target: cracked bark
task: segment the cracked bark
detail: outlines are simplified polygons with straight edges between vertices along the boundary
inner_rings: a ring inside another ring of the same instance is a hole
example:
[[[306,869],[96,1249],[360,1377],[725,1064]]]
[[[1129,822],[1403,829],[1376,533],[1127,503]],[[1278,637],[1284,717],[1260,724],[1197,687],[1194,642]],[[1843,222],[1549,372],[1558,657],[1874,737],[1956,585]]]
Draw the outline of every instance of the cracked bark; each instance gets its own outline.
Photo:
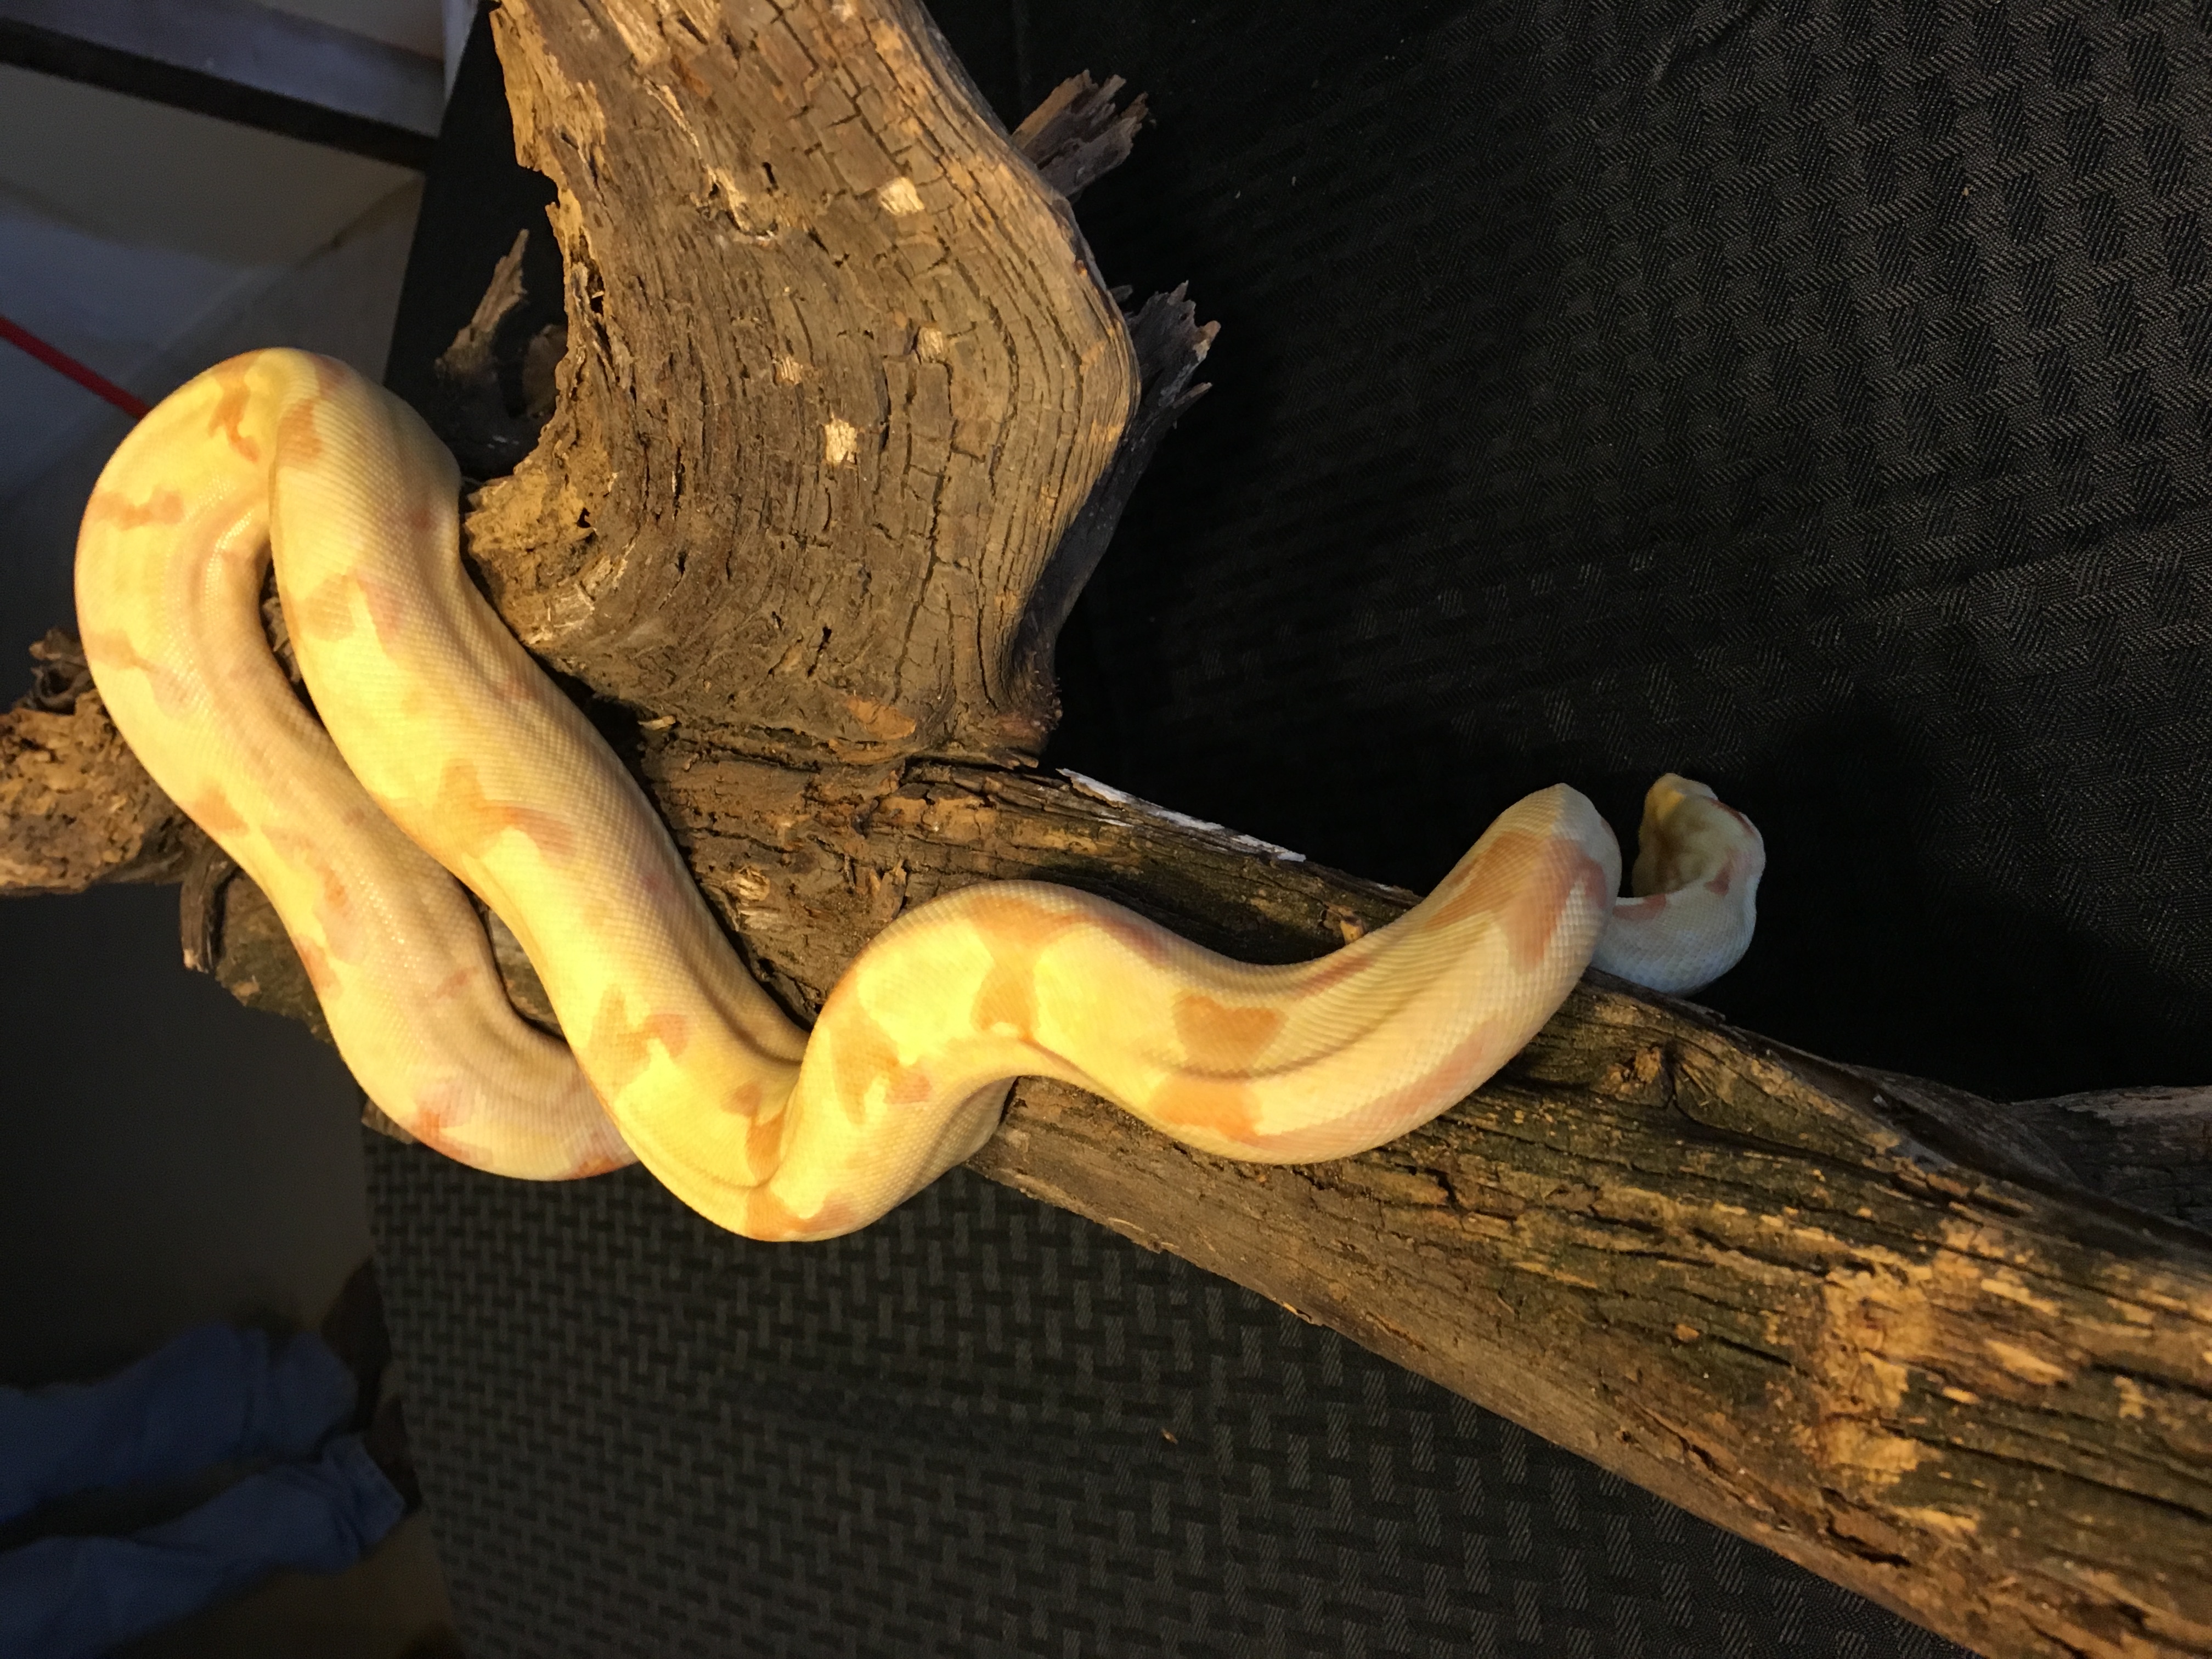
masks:
[[[998,126],[918,6],[636,4],[600,6],[507,6],[495,14],[520,154],[559,186],[550,216],[566,267],[568,331],[555,410],[530,457],[478,495],[469,542],[488,592],[532,650],[605,696],[744,750],[801,764],[888,760],[924,751],[1008,758],[1035,751],[1050,720],[1016,660],[1024,603],[1137,411],[1140,374],[1127,331],[1064,201]],[[1049,165],[1095,168],[1125,131],[1083,97],[1045,129]]]
[[[1024,771],[1051,720],[1050,641],[1210,340],[1178,292],[1124,321],[1056,190],[1094,179],[1136,125],[1105,88],[1070,83],[1011,140],[984,110],[920,9],[902,0],[507,0],[495,17],[523,158],[554,178],[569,322],[553,411],[528,459],[475,496],[469,547],[487,589],[527,643],[578,685],[665,812],[709,897],[765,981],[804,1017],[864,943],[903,908],[981,878],[1036,876],[1106,894],[1217,948],[1261,961],[1310,957],[1388,921],[1411,897],[1077,781]],[[1990,1655],[2212,1655],[2212,1103],[2196,1091],[2142,1091],[2001,1106],[1942,1086],[1821,1061],[1594,975],[1504,1074],[1424,1130],[1358,1159],[1297,1168],[1243,1166],[1194,1153],[1075,1091],[1024,1082],[978,1170],[1246,1285],[1708,1518]],[[94,696],[53,684],[0,725],[0,871],[17,891],[192,873],[186,937],[243,1000],[321,1025],[300,965],[258,889],[193,856],[194,837],[123,751]],[[501,942],[516,1006],[550,1022],[526,961]],[[495,295],[471,328],[497,342]]]

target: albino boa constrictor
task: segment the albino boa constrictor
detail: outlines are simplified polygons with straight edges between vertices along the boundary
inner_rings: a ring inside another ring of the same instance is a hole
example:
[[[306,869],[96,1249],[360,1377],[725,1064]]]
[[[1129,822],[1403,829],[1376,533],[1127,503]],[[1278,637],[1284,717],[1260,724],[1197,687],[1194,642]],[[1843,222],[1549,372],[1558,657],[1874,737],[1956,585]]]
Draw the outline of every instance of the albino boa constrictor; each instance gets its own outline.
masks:
[[[374,1103],[431,1146],[478,1168],[526,1178],[582,1177],[640,1158],[683,1200],[722,1226],[763,1239],[824,1238],[865,1225],[978,1148],[995,1127],[1008,1079],[1048,1075],[1109,1097],[1171,1137],[1226,1157],[1274,1162],[1333,1159],[1391,1140],[1469,1093],[1539,1030],[1592,960],[1657,988],[1689,989],[1732,966],[1748,942],[1764,852],[1755,829],[1698,784],[1663,778],[1648,799],[1635,899],[1616,902],[1620,860],[1611,830],[1583,795],[1557,786],[1508,808],[1427,899],[1395,923],[1312,963],[1260,967],[1224,959],[1103,899],[1037,882],[985,883],[919,906],[880,933],[835,987],[811,1035],[793,1025],[731,949],[649,802],[574,705],[546,678],[472,586],[458,556],[458,470],[410,409],[342,365],[291,350],[239,356],[185,385],[146,416],[107,465],[82,519],[76,574],[80,626],[93,678],[118,726],[157,782],[265,890],[308,969],[341,1052]],[[541,974],[568,1044],[525,1022],[508,1003],[477,916],[448,870],[508,923]],[[280,600],[319,726],[269,651],[258,602],[272,547]]]

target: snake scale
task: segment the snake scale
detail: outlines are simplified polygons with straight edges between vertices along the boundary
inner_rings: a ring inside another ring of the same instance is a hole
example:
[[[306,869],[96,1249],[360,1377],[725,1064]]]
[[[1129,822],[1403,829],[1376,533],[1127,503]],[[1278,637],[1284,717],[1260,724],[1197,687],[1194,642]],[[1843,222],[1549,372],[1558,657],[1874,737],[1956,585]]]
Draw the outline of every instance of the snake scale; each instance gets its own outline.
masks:
[[[810,1032],[793,1025],[731,947],[649,801],[571,701],[542,672],[471,583],[459,556],[457,467],[412,410],[343,365],[293,350],[262,350],[219,364],[164,399],[118,447],[83,514],[76,574],[80,626],[94,681],[118,728],[155,781],[269,895],[307,969],[341,1053],[374,1103],[432,1147],[479,1169],[529,1179],[580,1178],[636,1160],[713,1222],[759,1239],[823,1239],[866,1225],[978,1148],[994,1129],[1009,1079],[1045,1075],[1099,1094],[1181,1142],[1232,1158],[1297,1163],[1343,1157],[1395,1139],[1467,1095],[1528,1042],[1592,961],[1657,989],[1692,989],[1733,965],[1748,944],[1765,851],[1756,830],[1701,786],[1669,775],[1647,798],[1634,897],[1618,900],[1620,859],[1611,830],[1584,796],[1560,785],[1509,806],[1429,896],[1401,918],[1313,963],[1265,967],[1226,959],[1101,897],[1034,881],[985,882],[915,907],[884,930],[846,969]],[[509,925],[542,976],[567,1042],[525,1021],[509,1004],[466,886]],[[270,650],[259,602],[272,555],[276,587],[312,713]]]

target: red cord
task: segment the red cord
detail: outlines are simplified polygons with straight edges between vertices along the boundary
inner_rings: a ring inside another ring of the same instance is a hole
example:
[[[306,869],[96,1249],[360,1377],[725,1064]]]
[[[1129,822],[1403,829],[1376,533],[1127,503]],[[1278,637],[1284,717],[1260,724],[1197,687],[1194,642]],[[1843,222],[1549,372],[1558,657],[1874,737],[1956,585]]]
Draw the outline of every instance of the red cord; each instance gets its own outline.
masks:
[[[0,317],[0,337],[136,419],[146,416],[150,406],[100,374],[4,317]]]

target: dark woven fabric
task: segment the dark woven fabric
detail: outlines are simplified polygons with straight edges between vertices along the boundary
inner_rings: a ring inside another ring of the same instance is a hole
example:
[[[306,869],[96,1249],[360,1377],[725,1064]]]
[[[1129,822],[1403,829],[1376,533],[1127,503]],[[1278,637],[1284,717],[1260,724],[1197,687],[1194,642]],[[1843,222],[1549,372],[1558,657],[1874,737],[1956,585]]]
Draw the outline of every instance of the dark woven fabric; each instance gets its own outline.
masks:
[[[1342,4],[959,0],[936,11],[988,94],[1012,117],[1074,70],[1121,73],[1151,94],[1158,124],[1080,209],[1109,281],[1190,291],[1224,330],[1208,370],[1218,388],[1168,442],[1062,646],[1069,714],[1053,759],[1362,872],[1424,885],[1515,795],[1564,779],[1589,792],[1626,836],[1648,780],[1670,768],[1710,781],[1764,826],[1772,857],[1758,945],[1705,1000],[1777,1037],[2005,1095],[2212,1078],[2212,868],[2197,852],[2211,709],[2205,544],[2212,404],[2211,9],[2174,3],[1401,3],[1377,15]],[[476,1653],[1868,1655],[1951,1650],[1235,1290],[1060,1215],[957,1176],[859,1239],[793,1250],[718,1236],[634,1173],[563,1189],[504,1184],[381,1145],[371,1155],[384,1255],[444,1558]],[[404,386],[463,321],[532,197],[505,172],[482,60],[432,186],[392,368]]]
[[[1498,1659],[1936,1659],[1959,1650],[1222,1280],[958,1171],[863,1234],[806,1249],[750,1243],[700,1221],[640,1170],[565,1187],[503,1182],[372,1136],[368,1159],[382,1271],[440,1553],[473,1659],[703,1656],[1497,1656]]]
[[[2212,1077],[2212,864],[2203,859],[2212,716],[2207,451],[2212,441],[2212,96],[2205,7],[2176,3],[1425,3],[1383,11],[1285,0],[1253,27],[1243,6],[1054,7],[1028,34],[1033,91],[1085,63],[1152,91],[1159,124],[1081,209],[1109,279],[1152,289],[1188,277],[1203,313],[1223,319],[1212,394],[1168,444],[1082,607],[1090,655],[1058,755],[1134,791],[1372,875],[1425,885],[1507,800],[1561,780],[1580,786],[1632,836],[1642,788],[1668,769],[1709,781],[1762,825],[1772,859],[1753,954],[1705,999],[1753,1027],[1816,1049],[2008,1096]]]

